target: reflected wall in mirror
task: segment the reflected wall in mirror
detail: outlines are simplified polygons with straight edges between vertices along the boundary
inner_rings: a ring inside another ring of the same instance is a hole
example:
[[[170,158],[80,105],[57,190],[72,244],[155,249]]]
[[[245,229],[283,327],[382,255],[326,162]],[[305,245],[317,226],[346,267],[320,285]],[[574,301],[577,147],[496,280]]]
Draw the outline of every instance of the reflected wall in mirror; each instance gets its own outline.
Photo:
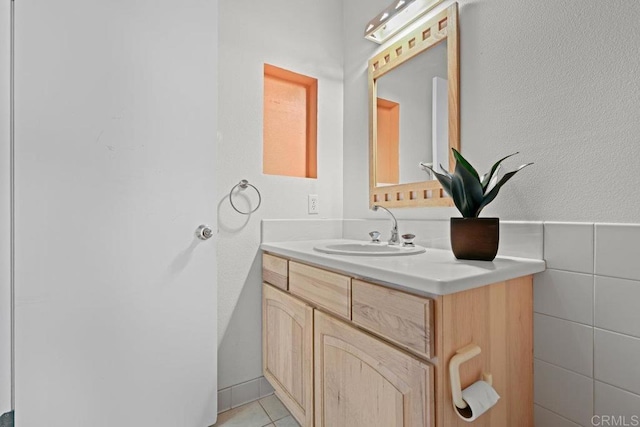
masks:
[[[449,155],[452,147],[459,150],[459,78],[457,2],[418,27],[402,39],[392,44],[369,61],[370,147],[370,206],[377,204],[388,207],[453,206],[452,201],[442,190],[441,186],[430,174],[419,167],[419,162],[431,163],[451,168],[453,162]]]
[[[435,178],[431,177],[418,167],[418,162],[441,164],[448,168],[448,152],[447,67],[447,44],[446,39],[414,58],[380,77],[376,80],[377,96],[376,186],[384,186],[417,182]]]

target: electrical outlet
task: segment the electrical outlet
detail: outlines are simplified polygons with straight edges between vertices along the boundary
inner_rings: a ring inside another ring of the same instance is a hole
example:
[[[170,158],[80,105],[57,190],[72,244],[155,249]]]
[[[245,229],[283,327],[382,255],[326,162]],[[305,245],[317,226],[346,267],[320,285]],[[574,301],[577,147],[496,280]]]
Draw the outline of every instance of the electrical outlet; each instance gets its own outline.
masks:
[[[318,195],[310,195],[312,194],[308,195],[308,214],[318,214],[319,212],[319,206]]]

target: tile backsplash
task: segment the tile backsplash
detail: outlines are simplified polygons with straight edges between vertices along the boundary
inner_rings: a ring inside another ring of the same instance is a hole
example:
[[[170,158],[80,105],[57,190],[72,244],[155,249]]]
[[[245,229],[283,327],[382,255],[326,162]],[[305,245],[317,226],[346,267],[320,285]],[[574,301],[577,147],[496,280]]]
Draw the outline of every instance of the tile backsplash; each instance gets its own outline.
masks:
[[[262,242],[272,242],[325,239],[341,239],[366,240],[370,239],[369,232],[378,230],[381,234],[381,240],[388,240],[390,236],[391,222],[389,218],[379,219],[343,219],[284,220],[274,219],[262,220]],[[539,259],[543,259],[543,222],[500,221],[500,243],[498,256],[508,256]],[[410,233],[416,235],[415,243],[426,247],[451,250],[449,233],[450,225],[449,220],[408,220],[400,219],[398,222],[399,234]]]
[[[539,259],[543,258],[543,222],[536,222],[500,221],[500,242],[498,256],[508,256]],[[451,249],[450,238],[450,222],[446,220],[408,220],[401,219],[397,222],[400,234],[410,233],[416,235],[415,243],[426,247],[440,249]],[[388,218],[372,220],[355,220],[347,219],[343,221],[343,238],[347,239],[362,240],[370,239],[368,233],[375,230],[382,233],[381,240],[388,240],[390,235],[391,222]]]
[[[605,416],[628,425],[640,419],[640,305],[640,225],[569,223],[544,223],[544,256],[548,270],[535,276],[534,284],[534,334],[536,427],[585,426],[600,425]]]

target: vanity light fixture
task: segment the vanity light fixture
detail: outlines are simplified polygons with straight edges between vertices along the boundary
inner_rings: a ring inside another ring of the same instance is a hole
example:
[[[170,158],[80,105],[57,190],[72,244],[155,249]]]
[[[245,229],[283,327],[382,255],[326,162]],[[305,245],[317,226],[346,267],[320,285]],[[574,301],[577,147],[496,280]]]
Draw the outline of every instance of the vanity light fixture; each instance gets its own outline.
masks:
[[[381,12],[367,24],[364,35],[366,39],[373,41],[379,44],[383,43],[404,28],[431,10],[436,6],[445,0],[394,0],[385,10]]]

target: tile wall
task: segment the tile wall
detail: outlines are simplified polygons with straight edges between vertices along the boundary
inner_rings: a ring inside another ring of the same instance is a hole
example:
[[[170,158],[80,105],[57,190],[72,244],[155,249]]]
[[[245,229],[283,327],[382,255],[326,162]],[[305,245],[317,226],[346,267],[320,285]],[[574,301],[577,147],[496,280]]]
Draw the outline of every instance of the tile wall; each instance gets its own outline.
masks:
[[[640,425],[640,225],[544,223],[544,255],[548,269],[535,277],[534,298],[535,414],[537,427],[558,427],[604,425]]]

